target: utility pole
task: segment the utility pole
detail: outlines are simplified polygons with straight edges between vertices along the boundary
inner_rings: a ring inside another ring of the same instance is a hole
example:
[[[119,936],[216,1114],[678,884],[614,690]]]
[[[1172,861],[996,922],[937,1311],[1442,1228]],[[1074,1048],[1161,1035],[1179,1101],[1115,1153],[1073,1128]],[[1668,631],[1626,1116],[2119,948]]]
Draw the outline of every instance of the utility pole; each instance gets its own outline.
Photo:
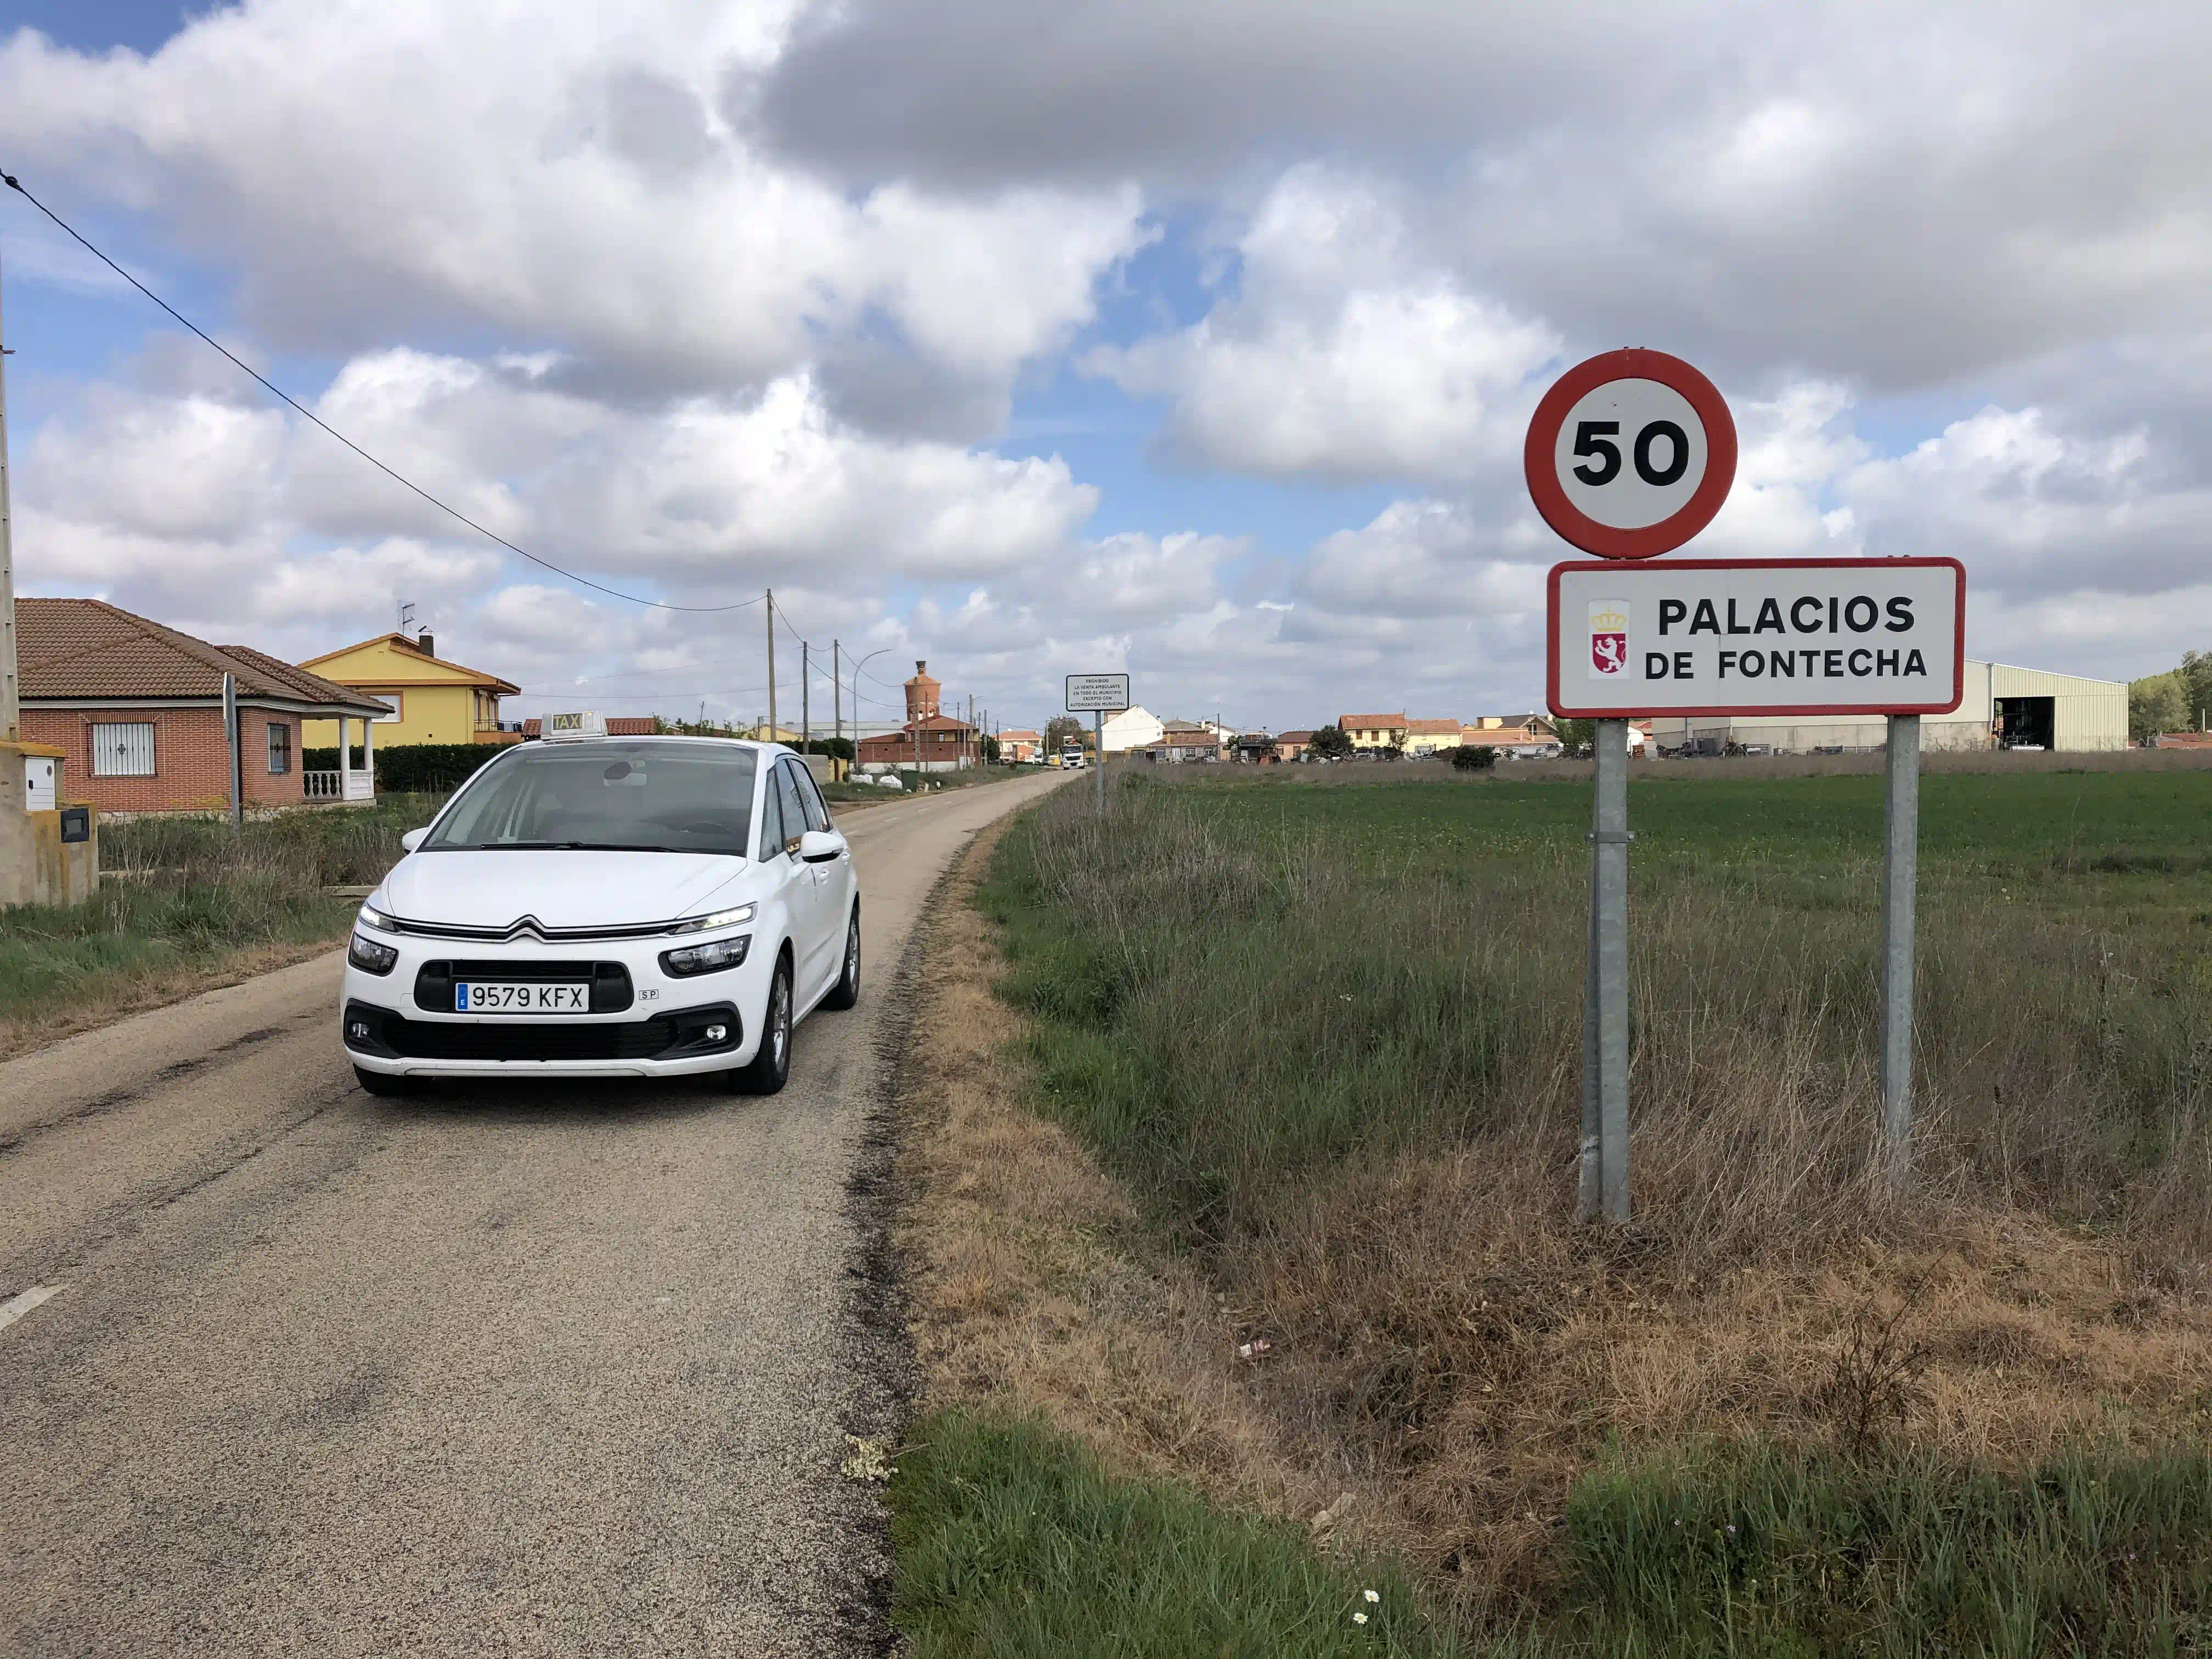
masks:
[[[806,641],[801,641],[802,659],[801,685],[802,702],[802,732],[801,754],[811,751],[811,721],[809,656],[810,647]]]
[[[772,587],[765,590],[766,597],[768,697],[769,703],[767,741],[776,741],[777,717],[775,669],[775,620]]]
[[[21,740],[21,718],[12,566],[11,512],[9,500],[4,373],[4,330],[0,330],[0,743],[14,743]],[[20,768],[9,767],[12,775],[0,784],[0,811],[16,805],[15,793],[21,786]]]
[[[841,641],[833,638],[833,716],[836,742],[841,746],[842,740],[842,651]],[[833,763],[833,776],[836,769]]]

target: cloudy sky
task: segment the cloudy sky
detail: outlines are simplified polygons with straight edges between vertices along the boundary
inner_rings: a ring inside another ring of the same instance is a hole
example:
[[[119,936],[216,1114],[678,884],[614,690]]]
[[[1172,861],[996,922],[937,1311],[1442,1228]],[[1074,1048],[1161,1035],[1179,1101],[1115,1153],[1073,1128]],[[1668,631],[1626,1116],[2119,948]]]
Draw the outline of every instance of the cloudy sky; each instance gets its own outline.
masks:
[[[1699,550],[1755,555],[1954,553],[1968,564],[1973,654],[2121,678],[2212,646],[2212,9],[2178,5],[1715,4],[1263,0],[267,0],[205,11],[147,0],[0,0],[0,166],[356,442],[521,547],[666,606],[729,606],[773,587],[798,633],[874,659],[860,692],[884,700],[916,659],[1005,725],[1042,723],[1065,672],[1127,667],[1153,711],[1283,729],[1371,707],[1464,717],[1540,702],[1541,572],[1567,553],[1527,504],[1517,444],[1536,397],[1571,362],[1623,343],[1667,348],[1702,365],[1729,396],[1744,444],[1735,494]],[[204,635],[301,658],[387,628],[409,600],[448,653],[524,684],[522,708],[753,715],[766,702],[762,611],[654,610],[575,587],[459,527],[276,404],[8,195],[0,201],[21,590],[96,594]],[[797,634],[781,635],[778,678],[792,710]]]

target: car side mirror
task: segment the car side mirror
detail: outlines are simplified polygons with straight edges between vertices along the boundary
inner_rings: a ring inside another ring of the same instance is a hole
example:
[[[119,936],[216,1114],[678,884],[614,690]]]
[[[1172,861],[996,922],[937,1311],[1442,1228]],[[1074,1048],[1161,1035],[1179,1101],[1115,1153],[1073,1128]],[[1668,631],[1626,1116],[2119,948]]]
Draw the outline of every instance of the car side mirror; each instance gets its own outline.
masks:
[[[411,853],[418,849],[428,833],[428,827],[425,826],[404,832],[400,838],[400,844],[404,853]]]
[[[815,863],[832,861],[845,851],[847,844],[843,837],[835,832],[808,830],[799,838],[798,854],[804,862]]]

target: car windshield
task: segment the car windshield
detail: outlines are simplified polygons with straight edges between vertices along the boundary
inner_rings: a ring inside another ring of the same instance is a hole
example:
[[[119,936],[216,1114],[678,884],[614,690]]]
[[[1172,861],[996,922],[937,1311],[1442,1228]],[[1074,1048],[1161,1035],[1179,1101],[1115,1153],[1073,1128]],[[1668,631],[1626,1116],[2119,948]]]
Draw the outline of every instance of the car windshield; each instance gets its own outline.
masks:
[[[675,852],[744,856],[749,849],[757,757],[754,750],[706,743],[534,742],[488,766],[465,789],[422,843],[424,849],[581,849]]]

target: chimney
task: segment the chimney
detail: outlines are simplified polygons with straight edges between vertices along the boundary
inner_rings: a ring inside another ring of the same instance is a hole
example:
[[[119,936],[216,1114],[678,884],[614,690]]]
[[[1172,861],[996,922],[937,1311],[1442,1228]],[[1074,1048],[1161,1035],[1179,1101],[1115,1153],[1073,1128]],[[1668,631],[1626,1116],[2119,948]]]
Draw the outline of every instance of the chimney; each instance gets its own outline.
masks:
[[[421,653],[427,656],[435,656],[434,635],[428,630],[424,629],[418,635],[416,643]]]

